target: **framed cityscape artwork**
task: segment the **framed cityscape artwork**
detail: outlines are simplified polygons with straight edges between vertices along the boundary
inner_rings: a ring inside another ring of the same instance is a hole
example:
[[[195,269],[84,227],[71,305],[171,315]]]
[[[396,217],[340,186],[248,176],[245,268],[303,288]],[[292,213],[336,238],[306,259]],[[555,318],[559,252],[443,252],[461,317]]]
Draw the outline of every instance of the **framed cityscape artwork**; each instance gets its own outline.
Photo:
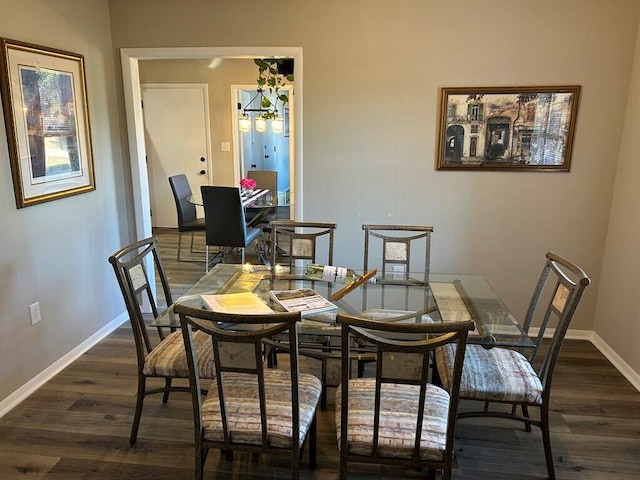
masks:
[[[544,86],[540,87],[466,87],[442,88],[440,92],[439,120],[436,159],[436,170],[498,170],[569,171],[580,92],[580,86]]]
[[[1,38],[1,59],[0,84],[15,197],[17,209],[94,190],[95,184],[83,55]]]

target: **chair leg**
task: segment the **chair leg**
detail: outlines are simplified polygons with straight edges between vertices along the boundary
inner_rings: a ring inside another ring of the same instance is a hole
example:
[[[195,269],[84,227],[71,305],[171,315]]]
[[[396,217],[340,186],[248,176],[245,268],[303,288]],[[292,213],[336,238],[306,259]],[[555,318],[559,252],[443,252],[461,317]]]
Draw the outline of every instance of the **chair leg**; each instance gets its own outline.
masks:
[[[541,427],[544,450],[549,480],[555,480],[555,473],[553,460],[553,456],[551,448],[550,438],[549,423],[549,419],[548,408],[541,408]]]
[[[169,398],[169,396],[172,380],[171,378],[165,378],[165,390],[163,394],[163,400],[162,398],[163,403],[167,403]]]
[[[195,447],[195,480],[203,480],[204,476],[204,464],[206,459],[206,455],[204,455],[202,446],[198,441]]]
[[[522,405],[522,409],[523,415],[524,417],[529,418],[529,414],[527,405]],[[530,432],[531,432],[531,423],[529,422],[525,422],[525,431]]]
[[[194,252],[193,248],[194,242],[194,233],[196,233],[192,231],[191,234],[190,251],[191,254],[195,253]]]
[[[130,443],[133,444],[136,442],[143,406],[145,394],[146,386],[146,378],[139,372],[137,395],[135,411],[132,426],[130,437]]]
[[[180,256],[181,250],[182,232],[179,232],[179,236],[177,252],[177,261],[181,261]]]
[[[321,359],[321,376],[322,384],[320,404],[323,411],[327,409],[327,359]]]
[[[311,424],[309,433],[310,437],[309,453],[310,465],[310,469],[315,470],[317,465],[316,461],[317,445],[317,416],[315,413]]]

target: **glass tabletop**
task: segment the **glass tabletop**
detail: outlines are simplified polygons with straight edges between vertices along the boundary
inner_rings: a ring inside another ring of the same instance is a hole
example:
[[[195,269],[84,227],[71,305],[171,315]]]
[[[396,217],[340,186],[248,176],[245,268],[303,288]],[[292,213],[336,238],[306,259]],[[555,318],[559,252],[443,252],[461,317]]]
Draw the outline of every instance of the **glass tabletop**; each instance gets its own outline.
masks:
[[[533,343],[482,275],[472,274],[444,274],[430,273],[428,283],[420,280],[403,281],[398,284],[391,283],[388,279],[385,283],[365,284],[332,303],[339,307],[337,311],[325,312],[304,317],[301,323],[299,333],[303,334],[340,335],[340,327],[336,325],[335,318],[338,312],[387,321],[451,321],[473,319],[477,328],[469,335],[469,343],[481,344],[489,348],[495,346],[520,347],[534,347]],[[246,266],[235,264],[217,264],[176,301],[198,308],[202,307],[201,294],[217,294],[253,291],[270,304],[269,291],[303,288],[312,288],[329,300],[343,285],[307,279],[299,272],[291,272],[278,268],[274,272],[264,266]],[[179,327],[179,321],[171,306],[150,324],[165,327]],[[424,274],[417,274],[409,278],[424,279]]]

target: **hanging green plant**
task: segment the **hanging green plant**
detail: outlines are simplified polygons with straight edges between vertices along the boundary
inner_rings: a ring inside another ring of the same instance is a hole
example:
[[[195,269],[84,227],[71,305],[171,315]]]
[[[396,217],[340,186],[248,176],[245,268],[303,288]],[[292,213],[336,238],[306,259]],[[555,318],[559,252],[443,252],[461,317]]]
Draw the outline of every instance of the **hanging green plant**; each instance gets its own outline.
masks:
[[[273,103],[266,95],[261,95],[261,108],[269,110],[261,115],[263,119],[274,119],[279,116],[278,102],[281,102],[283,111],[289,100],[288,95],[280,94],[280,89],[288,83],[285,82],[294,82],[294,74],[286,74],[280,73],[279,68],[288,59],[254,59],[254,63],[258,66],[258,80],[257,78],[258,92],[265,94],[267,92],[271,95],[275,95],[275,99]]]

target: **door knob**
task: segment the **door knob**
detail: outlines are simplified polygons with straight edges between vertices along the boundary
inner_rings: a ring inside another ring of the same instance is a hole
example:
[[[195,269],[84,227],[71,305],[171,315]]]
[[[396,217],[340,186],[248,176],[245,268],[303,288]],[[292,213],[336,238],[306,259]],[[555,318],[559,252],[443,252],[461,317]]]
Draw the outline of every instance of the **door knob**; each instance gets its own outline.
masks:
[[[205,175],[206,174],[206,170],[200,170],[199,174],[201,175]]]

